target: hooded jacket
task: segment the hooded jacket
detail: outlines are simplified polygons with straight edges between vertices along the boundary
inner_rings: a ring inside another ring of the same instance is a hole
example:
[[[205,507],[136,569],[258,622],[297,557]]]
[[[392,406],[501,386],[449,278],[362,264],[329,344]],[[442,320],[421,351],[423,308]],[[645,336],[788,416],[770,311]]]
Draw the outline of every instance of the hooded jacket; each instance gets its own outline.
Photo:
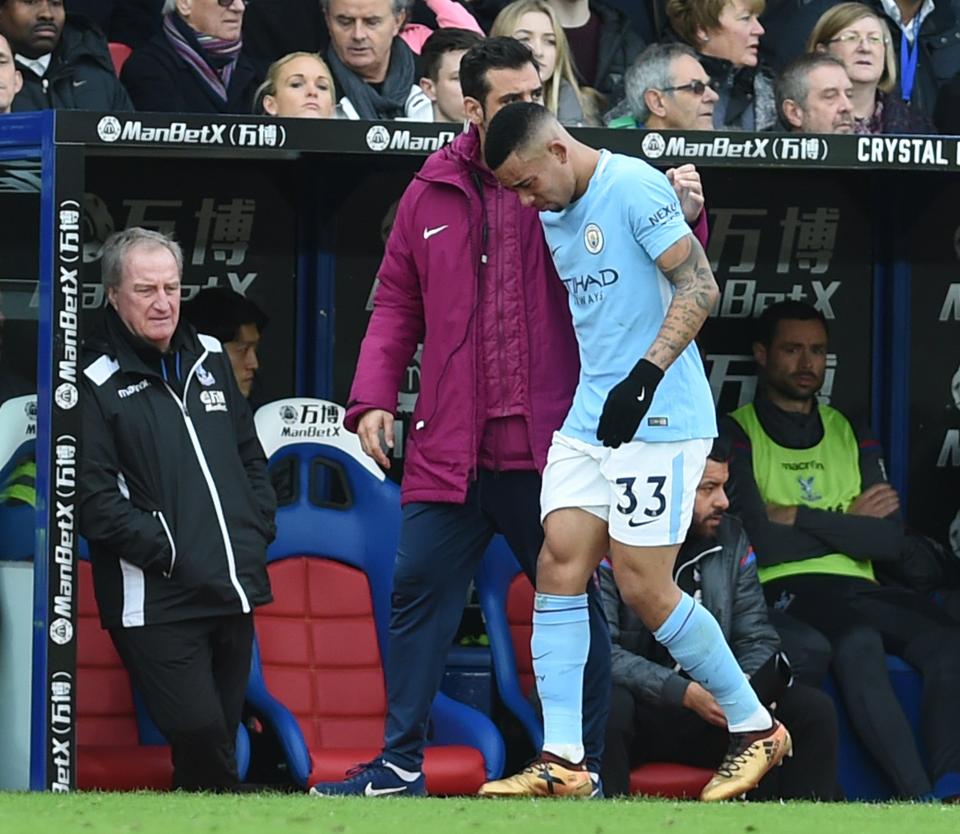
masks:
[[[756,558],[739,521],[730,516],[724,516],[713,539],[689,537],[680,549],[674,574],[676,578],[686,571],[699,570],[701,578],[702,603],[715,617],[743,672],[749,675],[756,673],[780,648],[779,637],[768,619],[766,602],[757,577]],[[651,704],[681,706],[689,680],[673,667],[647,659],[661,648],[640,619],[621,599],[611,569],[604,567],[599,572],[603,607],[610,629],[612,644],[612,667],[613,683],[628,689],[637,697]]]
[[[522,404],[522,418],[535,465],[542,470],[553,431],[560,427],[571,402],[580,367],[565,289],[556,274],[535,208],[523,208],[514,194],[502,188],[481,161],[479,133],[473,128],[430,156],[403,195],[380,270],[373,312],[361,348],[344,423],[353,432],[363,412],[375,408],[394,413],[401,380],[419,342],[423,342],[419,397],[409,426],[401,500],[462,503],[479,466],[481,440],[487,416],[491,374],[505,384],[504,401]]]
[[[14,100],[12,106],[13,113],[49,109],[89,110],[122,112],[134,110],[130,98],[117,77],[105,37],[95,24],[80,16],[68,15],[58,45],[54,50],[47,72],[41,77],[31,69],[18,62],[17,67],[23,75],[23,87]]]
[[[163,355],[129,331],[112,307],[107,307],[103,329],[85,343],[83,384],[80,530],[89,542],[97,602],[104,628],[131,627],[246,612],[272,599],[265,567],[265,550],[274,535],[275,499],[250,409],[237,388],[230,363],[217,339],[199,334],[182,319],[167,353]]]

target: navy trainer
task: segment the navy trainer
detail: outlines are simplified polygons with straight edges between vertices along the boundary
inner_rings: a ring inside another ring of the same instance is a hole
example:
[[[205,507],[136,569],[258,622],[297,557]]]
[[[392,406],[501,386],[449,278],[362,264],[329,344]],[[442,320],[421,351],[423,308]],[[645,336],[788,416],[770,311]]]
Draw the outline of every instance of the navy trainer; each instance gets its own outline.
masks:
[[[426,796],[425,779],[422,772],[411,779],[401,776],[394,767],[382,759],[377,759],[357,766],[348,771],[344,780],[332,782],[321,782],[311,787],[309,794],[315,796],[363,796],[374,797],[397,796]]]

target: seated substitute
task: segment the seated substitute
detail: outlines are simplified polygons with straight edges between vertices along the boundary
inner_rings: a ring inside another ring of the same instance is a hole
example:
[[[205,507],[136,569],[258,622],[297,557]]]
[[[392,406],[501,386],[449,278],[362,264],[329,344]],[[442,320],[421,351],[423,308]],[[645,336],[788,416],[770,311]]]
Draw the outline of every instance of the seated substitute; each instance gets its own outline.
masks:
[[[258,81],[253,64],[243,51],[241,29],[246,7],[246,0],[165,0],[162,30],[132,53],[122,68],[121,78],[138,110],[203,114],[249,114]]]
[[[831,799],[835,796],[837,763],[837,723],[832,701],[825,693],[808,685],[791,684],[791,668],[781,649],[777,633],[768,620],[765,599],[756,575],[756,558],[739,521],[726,514],[729,502],[723,489],[728,479],[729,441],[721,436],[714,443],[695,494],[692,524],[672,568],[677,584],[714,614],[739,665],[762,702],[792,728],[795,755],[784,760],[784,766],[770,771],[749,796],[756,798]],[[612,639],[613,686],[601,776],[607,795],[629,794],[630,768],[642,762],[667,761],[709,768],[717,767],[730,743],[723,712],[709,691],[688,677],[621,598],[611,569],[600,570],[601,593]]]
[[[842,60],[824,53],[812,53],[797,58],[786,67],[777,79],[776,86],[777,112],[789,131],[799,133],[849,134],[854,132],[853,110],[852,103],[853,87]]]
[[[713,130],[714,104],[719,98],[711,86],[711,80],[692,49],[683,43],[653,44],[644,51],[627,71],[625,81],[627,114],[613,119],[606,125],[611,128],[634,128],[692,130]]]
[[[80,530],[89,542],[96,597],[101,619],[157,727],[171,744],[174,789],[230,791],[237,788],[235,743],[251,661],[254,607],[272,601],[264,554],[274,535],[275,499],[248,404],[240,394],[220,343],[180,318],[182,255],[179,245],[157,232],[134,227],[111,235],[103,246],[102,275],[108,301],[101,330],[86,341],[84,356],[80,501]]]
[[[11,108],[15,112],[55,109],[130,111],[134,108],[126,91],[117,79],[106,39],[97,26],[83,17],[66,14],[64,0],[0,0],[0,35],[4,35],[16,59],[22,78],[22,87]]]
[[[741,518],[758,557],[758,574],[769,603],[818,629],[832,642],[832,669],[856,732],[901,797],[960,797],[960,725],[955,712],[960,673],[960,627],[926,597],[905,588],[883,587],[876,581],[875,565],[904,559],[904,532],[897,493],[887,481],[879,444],[837,409],[817,403],[817,393],[824,383],[829,333],[824,316],[804,301],[784,301],[767,308],[758,321],[753,350],[761,381],[755,401],[731,413],[735,447],[731,468],[731,510]],[[885,661],[886,652],[901,657],[920,671],[924,684],[922,731],[928,762],[922,760],[909,725],[891,687]]]
[[[22,87],[23,81],[22,74],[17,67],[14,54],[6,37],[0,34],[0,115],[11,112],[13,100]]]
[[[460,62],[465,53],[482,40],[482,36],[472,31],[456,28],[442,28],[433,32],[424,43],[420,56],[422,75],[418,84],[432,104],[433,120],[437,122],[463,123],[466,118],[460,80]]]
[[[228,356],[238,388],[243,396],[249,400],[259,366],[257,351],[259,347],[262,333],[268,322],[268,317],[253,301],[230,289],[216,287],[202,290],[191,300],[182,305],[183,316],[201,333],[213,336],[221,342]]]

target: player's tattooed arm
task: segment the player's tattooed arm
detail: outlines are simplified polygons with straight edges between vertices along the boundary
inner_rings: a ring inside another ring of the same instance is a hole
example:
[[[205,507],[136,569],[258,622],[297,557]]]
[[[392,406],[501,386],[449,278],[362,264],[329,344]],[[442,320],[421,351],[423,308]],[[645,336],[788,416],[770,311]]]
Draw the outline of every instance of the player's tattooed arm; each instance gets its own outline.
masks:
[[[666,278],[675,288],[675,292],[657,336],[644,357],[665,371],[696,336],[717,300],[719,291],[705,252],[699,242],[692,234],[688,234],[665,251],[656,261],[658,267]]]

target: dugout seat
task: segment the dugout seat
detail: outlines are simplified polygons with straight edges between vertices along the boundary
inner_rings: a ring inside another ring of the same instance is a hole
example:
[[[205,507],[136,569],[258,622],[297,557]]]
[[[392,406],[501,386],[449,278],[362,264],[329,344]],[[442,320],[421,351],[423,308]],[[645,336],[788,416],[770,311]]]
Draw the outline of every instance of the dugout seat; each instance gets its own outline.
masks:
[[[130,791],[144,789],[171,790],[173,771],[169,746],[147,714],[114,647],[108,632],[101,628],[93,589],[92,570],[89,561],[81,560],[77,564],[77,675],[76,679],[77,787],[84,790]],[[238,730],[237,745],[238,772],[242,780],[247,772],[250,756],[249,737],[242,725]]]
[[[291,777],[301,785],[341,779],[352,766],[373,759],[382,748],[386,705],[386,691],[381,659],[387,642],[392,577],[400,526],[399,490],[362,451],[357,437],[342,429],[343,409],[335,404],[313,399],[293,399],[265,405],[256,414],[256,426],[278,488],[277,537],[268,552],[268,566],[275,602],[256,610],[258,652],[248,687],[248,703],[278,737]],[[506,751],[498,730],[485,715],[440,693],[434,701],[424,762],[427,790],[433,794],[473,794],[484,781],[501,775]]]
[[[108,46],[112,62],[115,69],[115,74],[119,77],[121,73],[123,66],[132,53],[132,48],[126,44],[119,42],[110,42]]]
[[[501,699],[524,727],[535,749],[540,750],[543,739],[542,724],[529,698],[534,686],[530,646],[534,589],[502,536],[496,536],[488,549],[476,578],[476,587],[490,642],[497,689]],[[672,763],[647,763],[632,769],[629,789],[635,794],[673,798],[697,798],[712,774],[710,770]]]

